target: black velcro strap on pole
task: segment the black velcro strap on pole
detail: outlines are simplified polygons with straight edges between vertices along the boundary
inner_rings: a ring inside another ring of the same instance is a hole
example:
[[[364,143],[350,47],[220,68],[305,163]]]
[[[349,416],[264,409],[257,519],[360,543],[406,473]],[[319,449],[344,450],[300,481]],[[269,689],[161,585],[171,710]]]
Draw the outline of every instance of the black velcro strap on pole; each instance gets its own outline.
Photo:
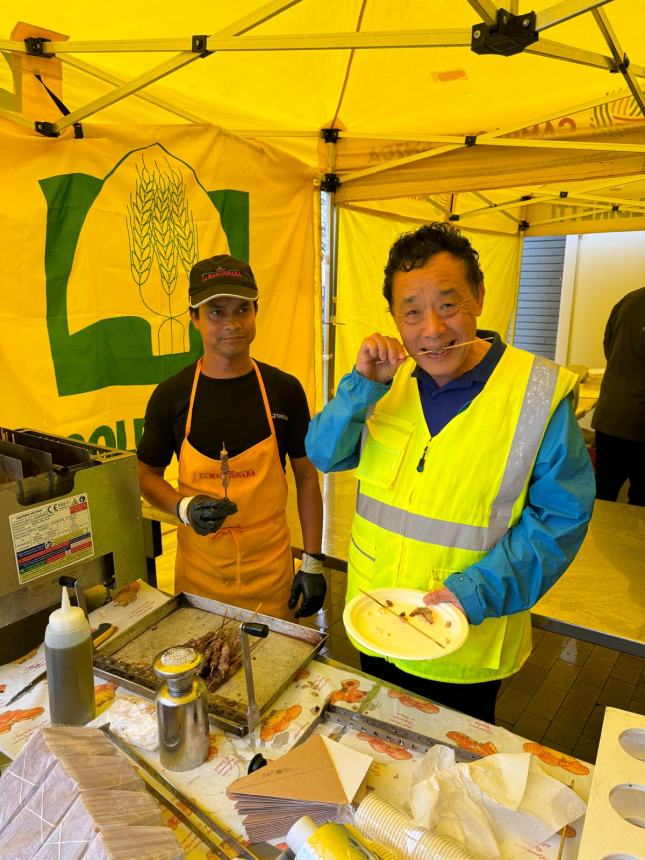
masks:
[[[40,74],[35,73],[35,77],[39,81],[54,103],[58,108],[63,116],[69,115],[70,111],[54,92],[45,84]],[[80,122],[73,123],[74,135],[76,139],[84,139],[84,133]]]

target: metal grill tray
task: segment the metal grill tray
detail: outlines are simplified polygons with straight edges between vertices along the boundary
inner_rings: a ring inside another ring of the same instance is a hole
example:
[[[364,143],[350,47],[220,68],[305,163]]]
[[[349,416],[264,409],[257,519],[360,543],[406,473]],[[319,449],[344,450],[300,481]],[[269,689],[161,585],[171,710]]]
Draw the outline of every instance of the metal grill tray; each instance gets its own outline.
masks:
[[[109,639],[94,655],[94,664],[98,675],[152,699],[160,682],[151,670],[152,659],[161,651],[218,628],[224,619],[242,622],[251,620],[266,624],[270,630],[269,636],[251,654],[256,702],[264,713],[320,649],[327,636],[314,629],[183,592],[161,606],[131,627]],[[210,721],[240,736],[248,733],[246,680],[243,665],[215,692],[208,694]]]

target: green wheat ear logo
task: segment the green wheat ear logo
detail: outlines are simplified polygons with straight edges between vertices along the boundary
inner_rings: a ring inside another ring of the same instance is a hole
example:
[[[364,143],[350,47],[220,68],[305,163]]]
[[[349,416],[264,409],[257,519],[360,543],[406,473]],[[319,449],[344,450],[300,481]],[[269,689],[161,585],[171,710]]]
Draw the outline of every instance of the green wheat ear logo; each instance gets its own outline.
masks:
[[[249,193],[231,189],[205,190],[194,167],[175,157],[159,143],[127,153],[103,179],[80,173],[51,176],[39,182],[47,204],[45,262],[48,334],[59,397],[112,386],[155,384],[181,369],[199,356],[202,344],[187,315],[187,280],[190,269],[199,257],[200,236],[205,257],[226,249],[213,246],[217,234],[233,256],[249,260]],[[119,228],[122,232],[123,253],[94,264],[93,257]],[[93,295],[109,299],[108,316],[84,324],[91,315],[86,309]],[[80,312],[69,311],[80,294],[86,304]],[[84,237],[91,224],[90,241]],[[109,199],[112,209],[108,212],[105,201]]]
[[[126,215],[130,255],[130,271],[145,306],[150,312],[162,318],[157,329],[157,354],[186,351],[188,326],[184,315],[183,321],[173,310],[173,295],[176,290],[180,266],[187,278],[198,257],[198,236],[193,215],[188,203],[185,184],[181,174],[166,162],[167,171],[162,172],[156,163],[151,171],[144,162],[138,167],[134,193],[130,197]],[[162,294],[146,288],[155,265],[161,282]]]

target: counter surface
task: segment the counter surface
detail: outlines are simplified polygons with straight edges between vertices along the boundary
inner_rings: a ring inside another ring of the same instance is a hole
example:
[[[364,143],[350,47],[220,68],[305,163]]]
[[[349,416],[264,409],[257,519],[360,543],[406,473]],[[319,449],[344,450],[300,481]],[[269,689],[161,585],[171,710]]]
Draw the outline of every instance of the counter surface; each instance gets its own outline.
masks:
[[[587,535],[579,552],[571,566],[557,583],[532,609],[533,619],[536,626],[645,657],[645,508],[626,504],[596,500]]]
[[[156,752],[138,752],[163,776],[235,834],[243,834],[243,825],[225,791],[230,782],[245,774],[250,761],[259,750],[268,759],[278,759],[311,731],[326,701],[391,727],[393,734],[425,737],[464,750],[479,757],[499,752],[515,753],[530,752],[538,757],[546,773],[567,785],[575,773],[575,790],[585,801],[590,793],[592,766],[524,739],[505,730],[413,696],[347,667],[330,661],[314,660],[300,673],[263,717],[260,727],[253,734],[241,739],[212,726],[208,760],[197,769],[180,773],[163,770]],[[408,748],[352,726],[353,718],[341,732],[336,725],[333,736],[341,743],[370,755],[374,761],[369,773],[369,783],[380,795],[402,809],[406,805],[412,774],[424,754],[413,742]],[[43,680],[8,707],[0,701],[0,750],[13,759],[36,728],[49,723],[47,688]],[[168,598],[142,582],[138,589],[130,590],[127,604],[109,604],[91,613],[92,626],[110,618],[122,629]],[[96,726],[110,720],[110,710],[119,699],[141,700],[135,693],[96,678],[97,714]],[[178,818],[170,815],[165,818],[181,841],[190,860],[213,860],[211,855]],[[515,844],[514,857],[535,857],[556,860],[561,839],[558,833],[543,843],[529,845],[524,836]],[[35,652],[19,663],[0,666],[0,689],[6,684],[15,690],[17,669],[23,684],[35,668],[40,654]],[[583,823],[581,818],[567,832],[565,860],[576,858]]]

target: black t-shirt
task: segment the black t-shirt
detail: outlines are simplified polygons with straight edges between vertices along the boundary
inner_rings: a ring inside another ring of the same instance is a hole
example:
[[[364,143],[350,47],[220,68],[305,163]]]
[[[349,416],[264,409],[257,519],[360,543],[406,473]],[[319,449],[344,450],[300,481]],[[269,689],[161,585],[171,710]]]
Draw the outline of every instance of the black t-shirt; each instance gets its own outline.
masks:
[[[200,374],[195,397],[189,443],[201,453],[218,461],[223,441],[231,458],[270,436],[270,430],[256,373],[252,371],[242,377],[217,379]],[[151,396],[146,410],[144,432],[137,449],[137,457],[149,466],[164,467],[170,463],[174,452],[178,457],[184,437],[190,397],[195,371],[194,363],[158,385]],[[284,469],[287,455],[292,459],[306,456],[304,440],[311,419],[304,390],[297,378],[265,363],[257,362],[264,383],[276,433],[281,461]]]

